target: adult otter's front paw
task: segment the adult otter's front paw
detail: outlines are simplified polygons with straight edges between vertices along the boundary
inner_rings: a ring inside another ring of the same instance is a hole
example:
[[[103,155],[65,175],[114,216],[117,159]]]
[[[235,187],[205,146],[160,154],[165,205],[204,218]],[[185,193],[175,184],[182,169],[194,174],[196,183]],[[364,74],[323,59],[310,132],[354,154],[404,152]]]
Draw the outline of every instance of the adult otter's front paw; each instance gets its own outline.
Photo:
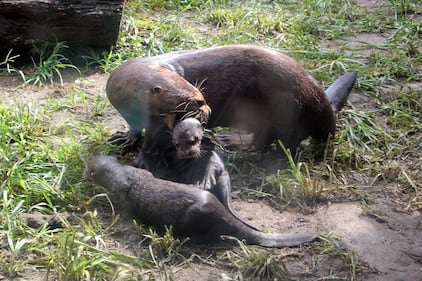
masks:
[[[126,150],[130,150],[141,146],[142,142],[142,134],[131,130],[130,130],[126,132],[117,131],[107,140],[110,144],[118,146]]]

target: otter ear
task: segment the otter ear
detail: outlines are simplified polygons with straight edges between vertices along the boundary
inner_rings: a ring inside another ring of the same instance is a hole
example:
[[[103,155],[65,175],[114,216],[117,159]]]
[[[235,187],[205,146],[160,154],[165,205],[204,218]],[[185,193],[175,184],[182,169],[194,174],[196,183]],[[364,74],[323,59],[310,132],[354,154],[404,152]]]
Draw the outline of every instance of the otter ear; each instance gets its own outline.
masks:
[[[155,94],[160,94],[164,91],[162,87],[158,86],[154,86],[152,90],[152,93]]]
[[[175,113],[171,113],[169,114],[165,114],[164,117],[164,121],[166,125],[167,125],[170,130],[173,130],[174,124],[175,126],[176,119],[176,115]]]

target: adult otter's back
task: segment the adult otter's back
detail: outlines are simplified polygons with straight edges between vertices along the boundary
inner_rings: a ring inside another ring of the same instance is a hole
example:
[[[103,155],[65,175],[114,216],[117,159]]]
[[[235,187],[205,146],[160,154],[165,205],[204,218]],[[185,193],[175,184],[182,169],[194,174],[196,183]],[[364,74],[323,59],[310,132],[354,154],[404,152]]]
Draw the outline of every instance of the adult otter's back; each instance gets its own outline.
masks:
[[[335,128],[335,113],[343,106],[356,80],[356,73],[349,73],[337,81],[335,86],[331,91],[331,95],[327,95],[316,80],[298,63],[292,58],[281,52],[268,48],[251,45],[230,45],[197,50],[175,52],[148,58],[135,58],[119,67],[116,71],[122,71],[131,76],[129,82],[144,79],[138,74],[145,71],[148,66],[152,65],[165,68],[179,75],[180,79],[179,83],[185,82],[199,87],[212,111],[207,127],[220,126],[232,126],[254,132],[255,143],[259,148],[280,138],[288,148],[296,148],[301,141],[309,135],[319,140],[326,140],[329,134],[334,134]],[[112,101],[121,99],[130,100],[138,100],[136,92],[128,92],[120,96],[121,92],[106,91],[110,100],[120,113],[128,110]]]

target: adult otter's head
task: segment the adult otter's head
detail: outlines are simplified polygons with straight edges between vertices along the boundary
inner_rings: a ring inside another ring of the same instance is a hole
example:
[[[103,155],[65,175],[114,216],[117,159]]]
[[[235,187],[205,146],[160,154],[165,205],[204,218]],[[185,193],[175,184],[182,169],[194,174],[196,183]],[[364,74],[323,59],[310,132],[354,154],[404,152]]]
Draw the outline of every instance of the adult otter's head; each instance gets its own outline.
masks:
[[[163,116],[168,127],[172,129],[177,121],[187,116],[196,118],[205,123],[207,122],[211,111],[209,106],[207,104],[204,97],[200,91],[182,77],[163,66],[149,65],[151,78],[147,80],[150,85],[149,107],[150,113],[155,116]]]
[[[182,159],[199,158],[201,154],[201,142],[203,137],[204,129],[200,121],[194,118],[189,118],[182,120],[176,124],[173,130],[173,144],[175,145],[176,149],[177,158]]]
[[[127,121],[132,129],[141,129],[147,126],[148,116],[163,117],[169,128],[172,129],[177,121],[184,117],[189,116],[195,117],[205,123],[207,122],[211,111],[200,91],[178,74],[163,66],[145,63],[142,59],[133,59],[123,64],[112,72],[108,80],[106,90],[108,99],[111,103]]]

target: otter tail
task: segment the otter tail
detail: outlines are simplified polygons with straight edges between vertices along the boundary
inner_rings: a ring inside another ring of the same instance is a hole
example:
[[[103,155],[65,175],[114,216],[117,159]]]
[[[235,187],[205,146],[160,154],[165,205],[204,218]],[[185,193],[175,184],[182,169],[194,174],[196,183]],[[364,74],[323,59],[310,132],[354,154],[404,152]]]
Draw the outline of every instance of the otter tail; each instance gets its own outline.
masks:
[[[349,72],[345,74],[339,78],[331,85],[328,88],[325,92],[328,99],[331,105],[334,115],[336,115],[342,108],[347,100],[352,88],[356,82],[357,76],[357,72],[355,71],[353,72]]]
[[[232,221],[231,228],[232,231],[220,232],[223,235],[231,235],[236,237],[240,239],[244,239],[248,244],[261,245],[259,246],[280,248],[287,247],[292,247],[300,245],[315,240],[318,236],[317,234],[312,232],[296,233],[287,234],[277,233],[265,233],[255,229],[251,228],[237,220],[238,221]],[[229,228],[223,227],[227,230]]]
[[[286,234],[278,234],[258,232],[256,236],[258,241],[252,241],[256,244],[267,247],[274,247],[278,248],[287,247],[292,247],[300,245],[304,243],[313,241],[319,236],[314,233],[308,233]],[[248,239],[245,240],[248,242]]]

